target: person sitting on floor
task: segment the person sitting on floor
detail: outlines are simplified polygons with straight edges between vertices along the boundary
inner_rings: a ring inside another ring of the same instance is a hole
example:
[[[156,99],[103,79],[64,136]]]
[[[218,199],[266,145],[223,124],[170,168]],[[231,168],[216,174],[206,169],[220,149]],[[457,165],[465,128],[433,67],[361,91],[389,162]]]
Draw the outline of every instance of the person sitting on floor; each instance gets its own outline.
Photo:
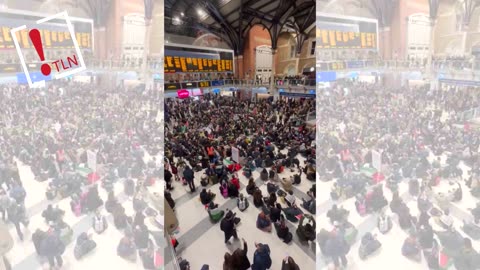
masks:
[[[120,241],[120,242],[117,248],[117,255],[125,259],[130,261],[135,262],[137,256],[136,247],[132,237],[125,235]]]
[[[249,178],[249,180],[248,184],[246,188],[246,190],[249,195],[253,195],[254,192],[257,187],[255,183],[253,178]]]
[[[232,182],[228,182],[227,186],[228,196],[228,197],[233,198],[235,198],[239,196],[239,189],[237,189],[237,188]]]
[[[402,248],[402,255],[408,258],[412,259],[416,261],[420,261],[421,259],[421,250],[417,240],[414,234],[410,233],[409,237],[404,241]]]
[[[263,206],[263,198],[261,190],[257,188],[254,192],[253,195],[254,206],[258,208]]]
[[[264,198],[264,202],[267,206],[268,207],[274,207],[276,203],[277,199],[277,197],[275,193],[270,193],[270,196]]]
[[[285,217],[282,215],[281,214],[279,221],[274,223],[274,226],[277,233],[277,236],[285,242],[283,243],[287,243],[288,244],[292,239],[293,235],[289,232],[289,228],[286,225]]]
[[[281,205],[278,203],[277,202],[276,207],[271,207],[270,210],[270,219],[272,222],[276,222],[280,220],[281,213],[282,209]]]
[[[292,176],[289,178],[282,178],[280,181],[281,184],[283,189],[287,192],[288,192],[292,191],[293,187],[293,178]]]
[[[205,188],[201,191],[200,195],[200,199],[203,205],[206,205],[213,201],[216,195],[209,190],[208,192]]]
[[[216,223],[217,222],[221,220],[225,214],[225,212],[219,208],[217,204],[215,204],[212,202],[211,201],[208,205],[207,211],[212,222]]]
[[[241,194],[240,192],[239,197],[237,200],[237,205],[240,211],[242,212],[246,210],[248,208],[249,204],[248,200],[246,199],[242,193]]]
[[[265,232],[271,232],[272,228],[272,223],[269,217],[268,217],[263,211],[258,215],[256,224],[257,228]]]

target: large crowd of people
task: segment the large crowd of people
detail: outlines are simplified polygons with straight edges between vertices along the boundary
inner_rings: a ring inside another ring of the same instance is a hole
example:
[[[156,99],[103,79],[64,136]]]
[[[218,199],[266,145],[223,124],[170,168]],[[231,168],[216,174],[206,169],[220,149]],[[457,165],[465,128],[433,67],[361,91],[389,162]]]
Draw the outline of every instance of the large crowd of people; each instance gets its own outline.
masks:
[[[410,260],[427,265],[429,269],[446,269],[453,264],[457,270],[479,269],[480,256],[474,248],[480,232],[479,215],[480,175],[479,158],[480,132],[473,124],[463,121],[462,112],[480,106],[480,94],[477,89],[453,88],[432,90],[428,87],[386,87],[379,84],[374,85],[353,83],[324,92],[317,99],[319,111],[318,132],[319,147],[317,169],[322,196],[333,200],[328,213],[317,213],[319,228],[318,241],[320,257],[317,257],[317,263],[332,264],[336,270],[354,263],[356,257],[350,249],[358,241],[360,260],[378,260],[371,254],[382,254],[381,243],[375,232],[390,238],[381,237],[397,244],[399,253]],[[366,231],[361,222],[369,219],[376,219],[377,226]],[[394,227],[399,227],[403,234],[388,235]]]
[[[155,219],[163,219],[160,212],[163,206],[152,204],[151,197],[162,196],[160,192],[149,192],[148,189],[160,185],[155,183],[163,174],[161,161],[156,158],[163,151],[157,146],[163,131],[163,120],[159,116],[158,96],[153,92],[131,90],[121,87],[106,89],[94,84],[81,84],[67,82],[52,84],[46,89],[30,89],[24,86],[9,86],[0,88],[0,211],[9,231],[14,235],[15,244],[5,258],[14,259],[13,268],[29,260],[29,256],[35,260],[26,263],[28,269],[34,269],[36,265],[49,265],[51,269],[59,269],[66,261],[70,266],[74,263],[71,258],[81,259],[86,255],[95,252],[95,248],[109,248],[108,243],[117,242],[111,251],[113,257],[135,262],[147,269],[160,269],[160,263],[163,252],[163,236],[155,233],[162,229]],[[25,254],[22,249],[31,244],[37,254]],[[87,220],[87,229],[78,230],[75,224]],[[119,239],[104,239],[102,234],[116,235]],[[69,245],[74,245],[73,254],[66,254]],[[34,179],[28,179],[30,172]]]
[[[243,225],[258,229],[267,235],[275,229],[280,243],[291,243],[293,236],[307,242],[315,240],[315,221],[312,216],[315,212],[315,129],[305,123],[306,115],[315,109],[314,99],[265,99],[254,102],[232,97],[222,97],[218,95],[205,95],[200,100],[188,99],[184,100],[174,99],[166,100],[165,117],[165,147],[166,163],[164,172],[166,184],[165,197],[175,211],[189,211],[189,209],[176,208],[176,203],[171,194],[173,189],[184,184],[193,194],[199,190],[199,203],[205,206],[206,215],[224,234],[224,243],[211,240],[208,245],[231,245],[232,241],[242,237],[236,229],[242,222],[233,209],[223,209],[216,198],[222,197],[228,200],[235,200],[238,210],[256,217],[256,224]],[[272,254],[269,245],[255,242],[256,249],[253,258],[247,258],[248,243],[243,239],[243,246],[230,253],[227,248],[224,257],[223,270],[251,269],[260,270],[272,269],[272,258],[279,258],[283,254]],[[302,200],[297,200],[293,192],[294,187],[303,180],[312,181],[308,195]],[[290,256],[282,261],[282,269],[300,269],[294,259]],[[258,185],[267,184],[268,194],[264,194]],[[295,235],[290,231],[288,223],[298,227]],[[214,262],[221,260],[221,255],[212,254]],[[197,260],[202,258],[184,258],[188,260]],[[182,243],[187,246],[192,243]]]

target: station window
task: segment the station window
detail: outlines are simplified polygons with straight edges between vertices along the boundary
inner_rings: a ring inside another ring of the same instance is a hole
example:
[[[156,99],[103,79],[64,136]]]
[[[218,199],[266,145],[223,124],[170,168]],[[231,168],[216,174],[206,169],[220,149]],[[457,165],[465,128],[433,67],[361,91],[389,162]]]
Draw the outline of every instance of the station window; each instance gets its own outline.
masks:
[[[296,50],[295,45],[291,45],[290,48],[290,58],[295,58],[296,54]]]
[[[311,44],[310,52],[310,56],[311,56],[315,55],[316,43],[316,41],[312,41]]]

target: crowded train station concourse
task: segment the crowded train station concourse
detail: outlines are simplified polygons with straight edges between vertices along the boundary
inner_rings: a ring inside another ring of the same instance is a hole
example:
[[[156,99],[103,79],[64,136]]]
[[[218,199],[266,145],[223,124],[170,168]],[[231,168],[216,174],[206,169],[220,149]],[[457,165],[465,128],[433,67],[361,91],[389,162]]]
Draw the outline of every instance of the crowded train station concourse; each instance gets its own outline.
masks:
[[[480,20],[480,7],[475,0],[446,1],[388,0],[338,1],[317,1],[316,37],[317,71],[317,245],[317,269],[366,269],[419,270],[426,269],[473,270],[480,268],[480,185],[479,157],[480,135],[480,77],[478,28]]]
[[[165,228],[172,246],[171,252],[165,254],[166,268],[178,265],[183,269],[315,269],[316,228],[315,217],[315,70],[315,1],[286,1],[276,0],[242,1],[238,0],[210,1],[166,0],[165,5],[165,182]]]
[[[161,53],[158,45],[151,44],[149,53],[143,50],[143,44],[151,37],[145,30],[146,20],[155,36],[163,17],[158,16],[162,2],[154,7],[154,1],[133,0],[77,1],[15,1],[0,1],[0,163],[0,270],[29,270],[52,269],[78,270],[91,269],[163,269],[163,250],[166,243],[163,231],[163,176],[161,139],[163,135],[163,101],[153,80],[155,69],[154,54]],[[58,80],[53,66],[51,75],[41,75],[42,62],[26,31],[22,30],[18,45],[30,73],[25,74],[9,30],[23,24],[29,29],[34,28],[42,34],[44,65],[74,51],[71,39],[75,36],[87,70]],[[37,25],[37,21],[66,10],[76,35],[69,35],[64,19]],[[37,84],[29,88],[27,76]]]

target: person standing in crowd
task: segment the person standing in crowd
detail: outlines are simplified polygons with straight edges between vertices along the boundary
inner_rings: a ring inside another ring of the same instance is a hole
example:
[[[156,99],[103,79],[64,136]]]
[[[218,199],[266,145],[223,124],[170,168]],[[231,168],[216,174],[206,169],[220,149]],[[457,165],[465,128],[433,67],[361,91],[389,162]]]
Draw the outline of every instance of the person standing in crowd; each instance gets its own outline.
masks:
[[[191,191],[191,192],[195,192],[194,174],[194,171],[188,166],[186,166],[184,172],[183,171],[184,177],[185,179],[188,184]]]
[[[23,242],[24,237],[23,233],[21,229],[20,224],[22,224],[26,229],[28,225],[25,208],[23,204],[15,203],[17,202],[12,202],[9,207],[8,210],[8,218],[9,220],[15,227],[18,236]]]
[[[63,264],[62,254],[64,253],[65,249],[65,244],[61,241],[60,237],[54,230],[50,230],[47,234],[45,239],[41,243],[41,254],[47,257],[49,264],[52,270],[56,267],[61,268]]]
[[[327,242],[326,244],[326,248],[327,252],[332,259],[334,264],[337,269],[340,267],[340,262],[343,267],[346,267],[348,262],[346,256],[348,253],[350,248],[348,244],[345,240],[342,234],[336,232],[332,232],[332,234],[330,238]]]
[[[221,221],[220,228],[224,233],[225,239],[225,244],[228,244],[231,237],[233,237],[236,241],[238,237],[234,221],[234,216],[232,212],[231,211],[227,211],[227,213],[223,220]]]
[[[254,252],[253,262],[252,267],[251,265],[252,270],[265,270],[269,269],[272,265],[272,261],[270,255],[270,249],[268,245],[260,243],[255,243],[256,249],[255,254]]]

